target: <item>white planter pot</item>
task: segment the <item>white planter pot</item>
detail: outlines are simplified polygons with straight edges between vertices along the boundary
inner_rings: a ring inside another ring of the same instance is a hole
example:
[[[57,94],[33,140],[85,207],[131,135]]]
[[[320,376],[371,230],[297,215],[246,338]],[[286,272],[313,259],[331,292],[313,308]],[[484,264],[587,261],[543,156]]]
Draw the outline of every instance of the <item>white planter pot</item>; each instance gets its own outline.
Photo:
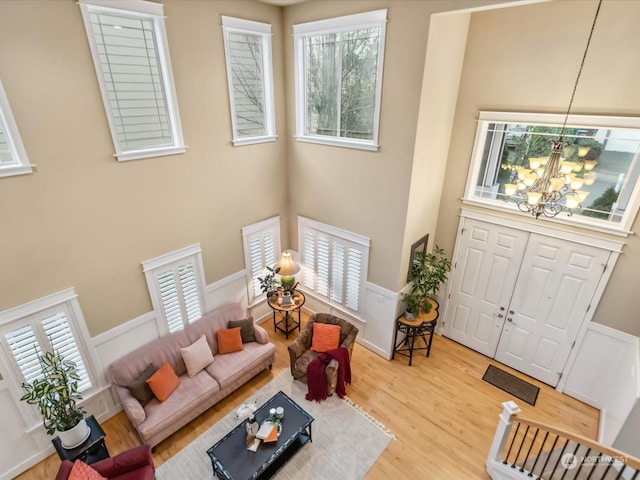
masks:
[[[85,419],[82,419],[76,426],[69,430],[61,432],[58,432],[62,445],[65,449],[69,449],[74,448],[78,446],[86,440],[90,436],[91,431]]]

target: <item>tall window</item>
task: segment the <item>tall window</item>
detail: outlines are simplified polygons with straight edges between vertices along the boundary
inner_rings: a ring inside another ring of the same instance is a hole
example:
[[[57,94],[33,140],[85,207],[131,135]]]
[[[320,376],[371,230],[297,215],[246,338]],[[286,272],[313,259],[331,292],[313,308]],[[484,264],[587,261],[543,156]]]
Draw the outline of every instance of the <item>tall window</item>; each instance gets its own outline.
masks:
[[[64,359],[74,361],[80,378],[78,386],[80,392],[86,392],[96,385],[90,358],[85,346],[85,334],[81,327],[84,321],[75,293],[70,289],[0,313],[0,342],[7,355],[13,362],[15,375],[19,383],[33,381],[43,373],[37,356],[46,351],[53,351],[60,354]]]
[[[299,233],[299,246],[302,265],[302,283],[305,288],[311,290],[320,298],[330,304],[357,315],[361,308],[361,297],[364,290],[367,274],[370,240],[365,237],[302,217],[298,217]]]
[[[91,50],[109,122],[118,160],[128,160],[181,153],[185,151],[164,23],[163,6],[159,3],[142,1],[134,2],[116,2],[105,0],[79,0]]]
[[[143,262],[143,267],[156,318],[162,333],[179,331],[189,324],[201,318],[205,312],[204,292],[205,286],[201,249],[199,245],[195,245]]]
[[[306,23],[293,26],[295,55],[296,87],[297,140],[374,150],[378,149],[378,132],[387,10],[379,10],[371,12]]]
[[[257,300],[263,293],[260,287],[260,283],[257,277],[263,277],[268,272],[265,268],[274,266],[278,260],[280,249],[280,220],[278,216],[273,218],[242,228],[243,241],[249,298],[250,304]]]
[[[640,202],[640,160],[640,120],[634,117],[604,117],[571,115],[563,138],[566,142],[563,161],[573,166],[572,172],[566,175],[567,181],[579,180],[581,194],[586,196],[581,202],[581,208],[575,210],[571,216],[559,215],[553,221],[576,224],[591,229],[607,231],[628,232],[635,218]],[[493,112],[481,112],[476,133],[476,141],[465,194],[465,202],[479,204],[510,211],[518,211],[517,207],[505,194],[505,185],[514,183],[519,171],[529,167],[530,158],[543,162],[552,150],[549,141],[558,139],[564,115]]]
[[[233,133],[233,145],[240,145],[276,140],[273,91],[271,43],[271,25],[262,23],[222,16],[223,29]]]
[[[32,173],[32,169],[24,147],[7,98],[2,82],[0,80],[0,177],[5,176],[25,174]]]

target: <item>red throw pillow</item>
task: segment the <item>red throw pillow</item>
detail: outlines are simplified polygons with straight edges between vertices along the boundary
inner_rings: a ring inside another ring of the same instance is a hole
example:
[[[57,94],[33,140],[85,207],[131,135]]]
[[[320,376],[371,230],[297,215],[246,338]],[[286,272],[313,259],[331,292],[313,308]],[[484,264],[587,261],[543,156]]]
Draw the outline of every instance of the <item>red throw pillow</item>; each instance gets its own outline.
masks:
[[[73,465],[68,477],[68,480],[108,480],[101,475],[94,469],[85,463],[79,460],[76,460]]]
[[[217,331],[218,353],[223,354],[230,353],[243,350],[243,346],[241,334],[241,326]]]
[[[164,363],[146,382],[149,386],[158,400],[161,402],[165,401],[173,391],[177,388],[181,381],[169,363],[165,361]]]
[[[313,327],[312,344],[311,349],[317,352],[324,352],[338,348],[340,339],[341,327],[338,325],[314,322]]]

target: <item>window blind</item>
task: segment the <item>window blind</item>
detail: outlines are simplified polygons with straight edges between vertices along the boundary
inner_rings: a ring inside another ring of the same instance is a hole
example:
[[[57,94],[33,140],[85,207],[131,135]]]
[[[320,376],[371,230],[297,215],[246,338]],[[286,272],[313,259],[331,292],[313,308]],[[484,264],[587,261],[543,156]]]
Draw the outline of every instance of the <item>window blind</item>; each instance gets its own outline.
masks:
[[[123,152],[161,146],[169,146],[173,144],[170,119],[164,86],[163,74],[158,56],[157,41],[152,20],[104,13],[91,13],[90,18],[99,58],[102,73],[116,130],[117,138]]]

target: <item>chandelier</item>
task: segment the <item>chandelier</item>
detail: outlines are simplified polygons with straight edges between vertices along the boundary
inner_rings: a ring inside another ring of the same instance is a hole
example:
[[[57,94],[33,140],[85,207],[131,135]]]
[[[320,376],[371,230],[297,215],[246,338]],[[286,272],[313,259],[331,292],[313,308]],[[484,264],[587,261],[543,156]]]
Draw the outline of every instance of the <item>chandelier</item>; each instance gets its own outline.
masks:
[[[550,157],[528,158],[529,168],[519,165],[502,167],[511,169],[515,171],[516,183],[504,184],[507,200],[513,200],[521,211],[530,213],[537,218],[541,215],[548,217],[554,217],[560,213],[564,212],[571,216],[574,209],[579,208],[589,193],[580,189],[585,185],[592,185],[596,178],[596,173],[592,171],[597,164],[596,160],[587,160],[586,157],[590,149],[571,144],[564,139],[566,126],[598,16],[602,0],[599,0],[598,5],[570,100],[558,139],[550,141],[551,151]],[[577,153],[578,161],[566,161],[565,158]]]

